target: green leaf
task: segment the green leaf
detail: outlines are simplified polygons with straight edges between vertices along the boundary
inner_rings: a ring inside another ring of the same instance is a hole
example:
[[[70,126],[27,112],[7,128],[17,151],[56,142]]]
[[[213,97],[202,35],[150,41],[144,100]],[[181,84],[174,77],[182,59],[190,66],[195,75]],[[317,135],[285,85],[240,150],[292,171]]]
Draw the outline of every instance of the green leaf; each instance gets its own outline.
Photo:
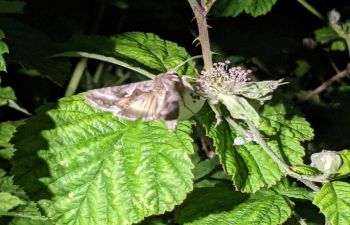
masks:
[[[345,51],[346,49],[346,43],[345,45],[344,41],[340,40],[338,41],[336,41],[332,42],[330,49],[333,51]]]
[[[196,164],[194,169],[193,170],[194,180],[197,180],[207,175],[215,169],[215,168],[218,164],[218,158],[216,157],[211,159],[206,159],[202,161],[201,161],[197,164]]]
[[[251,4],[247,7],[245,8],[245,12],[255,17],[267,14],[270,10],[271,12],[272,7],[276,4],[277,0],[253,0]]]
[[[310,176],[318,175],[322,174],[319,170],[311,166],[305,165],[296,165],[298,166],[294,166],[290,167],[293,171],[299,174],[306,175],[312,175]]]
[[[313,130],[310,125],[305,118],[298,115],[293,115],[290,117],[287,113],[287,111],[283,104],[277,104],[273,106],[269,105],[265,105],[261,115],[264,119],[261,125],[260,129],[268,136],[270,136],[268,143],[279,156],[281,158],[291,165],[299,165],[303,164],[303,158],[305,154],[304,149],[301,143],[302,142],[311,140],[314,136]]]
[[[310,65],[306,60],[296,60],[297,67],[296,68],[294,72],[297,77],[302,77],[309,72],[311,66]]]
[[[16,14],[23,13],[23,10],[26,4],[25,2],[21,1],[16,1],[10,0],[12,1],[6,0],[0,0],[0,13],[7,13]]]
[[[6,63],[2,55],[6,53],[9,53],[8,47],[5,42],[1,41],[5,36],[2,30],[0,28],[0,71],[6,71]]]
[[[293,198],[309,200],[311,201],[313,200],[315,195],[314,192],[309,189],[295,186],[290,184],[287,179],[281,179],[283,180],[273,187],[273,190],[277,191],[280,194],[289,198]]]
[[[13,156],[15,149],[14,149],[12,144],[10,143],[9,142],[13,135],[16,130],[17,126],[18,126],[23,123],[20,121],[15,122],[11,122],[7,121],[9,122],[4,122],[0,123],[0,157],[5,159],[9,159]]]
[[[315,31],[314,32],[316,41],[322,44],[325,44],[329,42],[334,40],[339,39],[339,35],[330,27],[327,26],[319,29]]]
[[[54,53],[61,52],[62,48],[59,44],[54,42],[43,33],[29,26],[4,16],[0,16],[0,26],[6,34],[7,38],[6,42],[11,50],[11,54],[8,55],[7,62],[14,62],[18,63],[26,69],[35,71],[42,76],[47,77],[58,85],[63,86],[70,76],[70,67],[71,65],[69,61],[65,59],[56,59],[50,58]]]
[[[216,151],[220,158],[220,160],[228,174],[232,175],[232,179],[236,188],[244,192],[255,192],[262,187],[275,185],[280,178],[281,178],[283,174],[276,163],[271,160],[270,158],[260,147],[253,143],[248,143],[241,146],[234,146],[233,141],[236,136],[235,132],[226,122],[222,122],[219,126],[215,127],[216,123],[216,119],[213,113],[209,113],[202,111],[201,117],[203,121],[202,123],[206,129],[207,135],[213,139]]]
[[[220,225],[241,225],[245,224],[254,225],[274,225],[281,224],[288,219],[291,215],[291,209],[286,199],[282,196],[273,191],[269,190],[261,190],[251,196],[248,200],[233,208],[231,211],[218,213],[214,213],[206,217],[202,218],[190,223],[186,223],[186,225],[213,225],[211,224]]]
[[[161,39],[160,37],[152,33],[132,32],[122,34],[108,38],[100,36],[75,36],[65,44],[67,52],[58,55],[63,56],[71,56],[78,55],[108,62],[123,66],[130,69],[137,68],[156,74],[163,72],[167,72],[191,57],[184,48],[179,46],[175,43]],[[193,75],[195,62],[191,61],[180,68],[177,72],[180,74]]]
[[[215,16],[228,17],[230,16],[235,17],[239,15],[243,12],[246,7],[250,5],[252,0],[217,0],[214,5],[212,12]]]
[[[338,152],[340,155],[342,159],[342,165],[339,169],[337,173],[336,179],[337,178],[341,178],[348,177],[350,174],[350,150],[343,150]]]
[[[6,172],[4,170],[0,169],[0,192],[7,192],[19,197],[23,199],[27,197],[26,196],[23,190],[21,189],[16,185],[14,185],[13,178],[13,176],[6,176]]]
[[[15,215],[16,217],[11,221],[10,225],[53,225],[49,220],[48,222],[47,218],[43,217],[35,202],[30,202],[27,204],[19,207],[19,208]]]
[[[321,212],[325,215],[327,222],[329,222],[333,225],[346,225],[350,224],[350,213],[349,215],[350,207],[350,197],[349,192],[350,188],[350,184],[344,182],[336,181],[334,182],[326,183],[317,194],[313,202],[317,206],[320,208]]]
[[[18,206],[15,211],[7,212],[2,211],[2,214],[15,217],[10,224],[13,225],[48,225],[51,223],[43,222],[43,220],[46,220],[41,214],[37,207],[35,202],[30,201],[26,203],[24,200],[28,201],[28,198],[22,189],[18,186],[13,184],[13,176],[6,176],[6,172],[0,169],[0,193],[7,193],[6,196],[10,196],[11,201],[6,200],[6,202],[0,199],[1,204],[0,205],[0,209],[4,202],[8,205],[8,204],[12,204]],[[1,211],[0,214],[1,216]]]
[[[202,217],[208,216],[209,214],[231,210],[234,206],[242,202],[247,199],[248,195],[238,192],[233,190],[232,184],[220,183],[213,187],[202,188],[198,188],[193,191],[187,198],[183,204],[176,208],[174,216],[176,222],[180,224],[193,221]]]
[[[207,113],[204,108],[201,114],[201,118],[206,129],[208,136],[212,138],[221,162],[224,166],[228,174],[232,175],[232,179],[236,187],[243,192],[255,192],[262,187],[269,187],[276,184],[285,174],[279,167],[258,145],[253,142],[249,142],[243,145],[233,145],[233,140],[240,135],[224,121],[219,126],[215,127],[216,122],[213,113]],[[297,116],[289,118],[282,104],[273,106],[266,105],[263,110],[262,115],[263,121],[260,127],[268,141],[268,144],[279,157],[292,165],[297,165],[303,163],[304,149],[300,141],[310,140],[313,136],[313,131],[308,123],[304,118]]]
[[[277,1],[278,0],[217,0],[215,4],[214,3],[213,13],[214,15],[219,16],[226,17],[230,16],[231,17],[235,17],[239,15],[243,12],[247,12],[246,13],[251,15],[251,16],[255,17],[267,14],[271,9],[273,6]]]
[[[16,97],[14,92],[12,88],[10,87],[0,87],[0,106],[8,104],[9,101],[12,100],[16,100]]]
[[[156,71],[161,72],[165,72],[170,70],[177,66],[190,57],[184,48],[179,46],[175,43],[161,39],[160,37],[154,34],[150,33],[132,32],[131,32],[116,36],[112,39],[116,42],[115,51],[120,54],[125,58],[134,60],[141,65]],[[177,73],[182,74],[192,75],[194,72],[194,62],[190,62],[189,64],[183,67]]]
[[[25,202],[18,197],[7,192],[0,192],[0,203],[1,201],[0,208],[0,216],[2,212],[6,212],[9,211],[15,207],[19,205],[25,204]]]
[[[50,218],[57,224],[79,224],[83,225],[96,224],[131,224],[137,222],[150,215],[159,214],[172,210],[174,206],[182,202],[188,192],[192,190],[192,164],[189,156],[193,151],[192,140],[189,135],[191,131],[191,123],[187,121],[179,123],[174,133],[167,130],[164,122],[125,121],[108,113],[97,110],[89,106],[81,95],[61,99],[58,105],[49,105],[38,111],[38,115],[27,120],[25,125],[19,128],[13,141],[17,150],[14,161],[13,171],[21,185],[31,192],[40,191],[36,186],[38,178],[46,184],[53,196],[49,199],[40,201],[41,205]]]

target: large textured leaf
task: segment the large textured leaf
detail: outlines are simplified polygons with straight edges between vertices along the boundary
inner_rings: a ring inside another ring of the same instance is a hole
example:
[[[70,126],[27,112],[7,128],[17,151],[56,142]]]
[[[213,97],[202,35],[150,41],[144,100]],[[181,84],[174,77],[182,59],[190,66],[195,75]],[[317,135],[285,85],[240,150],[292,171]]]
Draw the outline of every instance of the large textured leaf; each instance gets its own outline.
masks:
[[[244,192],[255,192],[262,187],[269,187],[277,183],[285,173],[279,167],[258,145],[253,142],[249,142],[243,145],[233,145],[233,141],[237,136],[237,132],[226,123],[224,122],[215,128],[216,119],[215,121],[213,114],[207,113],[203,109],[201,116],[208,135],[213,138],[216,149],[222,163],[229,174],[232,175],[232,179],[237,188]],[[312,130],[304,118],[296,116],[288,120],[283,105],[277,105],[275,106],[265,106],[262,115],[264,121],[260,128],[265,133],[269,145],[280,158],[291,164],[301,164],[304,154],[304,150],[300,143],[301,141],[310,139],[313,135]]]
[[[271,137],[278,135],[278,138],[270,138],[268,144],[274,149],[277,154],[289,164],[294,165],[303,164],[303,158],[305,154],[304,149],[300,142],[311,140],[314,136],[313,130],[310,125],[305,118],[298,115],[293,115],[290,119],[285,107],[281,103],[273,106],[265,105],[261,115],[264,118],[260,127],[261,130],[266,134]],[[281,152],[281,146],[283,150]]]
[[[85,101],[82,95],[61,99],[58,105],[49,106],[39,111],[37,116],[27,120],[26,125],[20,127],[13,141],[17,150],[14,162],[14,172],[23,186],[34,195],[38,190],[43,197],[43,189],[38,189],[38,178],[49,176],[43,180],[53,196],[46,196],[47,200],[40,201],[44,210],[56,224],[77,224],[85,225],[94,224],[105,225],[134,223],[149,215],[160,214],[173,209],[175,205],[181,203],[188,192],[192,190],[192,164],[189,157],[193,150],[190,136],[191,125],[188,121],[180,123],[175,132],[169,132],[163,122],[124,121],[108,113],[91,108]]]
[[[227,211],[231,210],[234,206],[242,202],[247,199],[248,195],[238,192],[233,190],[232,184],[220,183],[213,187],[197,188],[191,193],[183,204],[176,208],[175,213],[175,221],[180,224],[193,221],[202,217],[207,216],[212,213]]]
[[[152,33],[132,32],[122,34],[108,38],[100,36],[75,36],[65,44],[68,55],[73,54],[80,55],[86,57],[113,63],[130,68],[138,68],[156,74],[168,71],[176,66],[190,57],[190,56],[183,47],[178,46],[176,43],[164,40]],[[180,74],[192,75],[194,72],[194,62],[190,62],[177,71]]]
[[[222,16],[229,17],[227,16],[235,17],[242,13],[243,12],[245,12],[255,17],[267,14],[271,9],[273,6],[277,1],[278,0],[217,0],[215,4],[214,5],[213,13],[217,16]]]
[[[350,184],[348,183],[336,181],[337,182],[332,182],[324,184],[322,188],[317,194],[313,202],[317,206],[319,207],[321,211],[325,216],[327,221],[334,225],[346,225],[350,224],[350,197],[349,192],[350,188]]]
[[[291,209],[286,199],[282,196],[271,190],[261,190],[251,196],[248,200],[233,208],[231,211],[218,213],[214,213],[208,216],[198,220],[191,223],[185,223],[188,225],[228,225],[226,224],[235,225],[273,225],[282,224],[291,214]]]
[[[2,30],[0,30],[0,71],[6,71],[6,65],[5,61],[3,57],[3,54],[8,53],[9,53],[8,47],[7,46],[5,42],[1,41],[5,36]]]
[[[12,52],[7,56],[8,62],[15,62],[20,64],[26,69],[35,70],[39,75],[47,77],[59,85],[63,86],[67,80],[70,74],[70,64],[68,60],[64,59],[56,59],[50,58],[51,55],[61,51],[59,45],[51,40],[44,34],[37,30],[29,26],[4,16],[0,16],[0,27],[6,34],[7,39],[6,42]]]

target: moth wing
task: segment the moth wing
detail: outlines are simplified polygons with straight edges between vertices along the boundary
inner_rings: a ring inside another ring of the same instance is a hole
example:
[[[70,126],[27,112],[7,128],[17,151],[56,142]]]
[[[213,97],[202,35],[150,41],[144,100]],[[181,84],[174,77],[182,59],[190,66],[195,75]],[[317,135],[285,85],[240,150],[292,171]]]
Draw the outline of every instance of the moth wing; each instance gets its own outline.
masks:
[[[173,130],[176,126],[176,122],[179,112],[179,105],[180,95],[176,88],[176,80],[171,80],[168,78],[160,76],[158,79],[123,85],[91,90],[85,93],[85,97],[89,104],[96,108],[104,111],[111,112],[115,115],[125,119],[134,120],[140,118],[144,120],[166,120],[169,130]]]

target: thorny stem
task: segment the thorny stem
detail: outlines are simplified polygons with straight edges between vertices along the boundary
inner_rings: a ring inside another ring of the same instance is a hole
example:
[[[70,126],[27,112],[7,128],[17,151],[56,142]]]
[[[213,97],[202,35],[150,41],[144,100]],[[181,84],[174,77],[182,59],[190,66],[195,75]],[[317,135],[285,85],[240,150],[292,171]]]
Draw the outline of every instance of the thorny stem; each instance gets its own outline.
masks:
[[[254,139],[255,142],[260,145],[265,152],[282,168],[283,168],[288,175],[298,180],[303,183],[310,188],[315,191],[319,191],[320,188],[312,182],[309,180],[311,179],[314,181],[319,181],[323,177],[315,176],[313,180],[313,177],[301,175],[296,173],[290,169],[290,167],[273,152],[262,137],[259,131],[252,122],[247,120],[246,122],[249,128],[253,135]]]
[[[196,0],[188,0],[189,3],[196,18],[197,23],[198,27],[199,37],[198,36],[201,45],[204,64],[204,69],[208,71],[211,69],[212,65],[212,53],[210,49],[210,44],[208,31],[208,27],[206,19],[206,15],[207,13],[204,6],[203,6]]]

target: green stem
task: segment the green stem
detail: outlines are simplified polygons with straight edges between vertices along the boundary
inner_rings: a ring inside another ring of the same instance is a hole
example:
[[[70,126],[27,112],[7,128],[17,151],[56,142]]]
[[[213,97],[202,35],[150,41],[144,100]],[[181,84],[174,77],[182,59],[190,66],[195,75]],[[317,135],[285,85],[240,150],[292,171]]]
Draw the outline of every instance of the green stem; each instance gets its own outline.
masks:
[[[327,23],[328,23],[326,19],[325,19],[321,13],[320,13],[312,6],[304,0],[296,0],[302,5],[309,11],[317,17],[322,20],[326,22]]]
[[[199,40],[201,44],[202,53],[203,57],[204,65],[204,69],[208,71],[212,68],[212,53],[210,49],[210,43],[209,38],[208,27],[206,17],[206,12],[205,8],[201,5],[199,4],[197,0],[188,0],[189,3],[196,18],[198,28],[199,36]]]
[[[70,81],[65,92],[65,97],[70,96],[74,94],[75,93],[80,81],[83,74],[86,68],[87,64],[87,60],[86,58],[82,58],[77,64],[73,73]]]
[[[282,168],[283,168],[288,175],[298,180],[303,183],[310,188],[315,191],[319,191],[319,187],[312,182],[313,181],[317,181],[312,178],[316,178],[320,179],[321,177],[322,176],[317,176],[313,177],[301,175],[296,173],[290,169],[290,167],[273,152],[262,137],[259,131],[252,122],[247,120],[246,122],[249,128],[253,135],[254,139],[254,141],[260,145],[265,152],[266,153]],[[322,181],[318,180],[316,180],[320,182]],[[312,179],[312,181],[309,180]]]

